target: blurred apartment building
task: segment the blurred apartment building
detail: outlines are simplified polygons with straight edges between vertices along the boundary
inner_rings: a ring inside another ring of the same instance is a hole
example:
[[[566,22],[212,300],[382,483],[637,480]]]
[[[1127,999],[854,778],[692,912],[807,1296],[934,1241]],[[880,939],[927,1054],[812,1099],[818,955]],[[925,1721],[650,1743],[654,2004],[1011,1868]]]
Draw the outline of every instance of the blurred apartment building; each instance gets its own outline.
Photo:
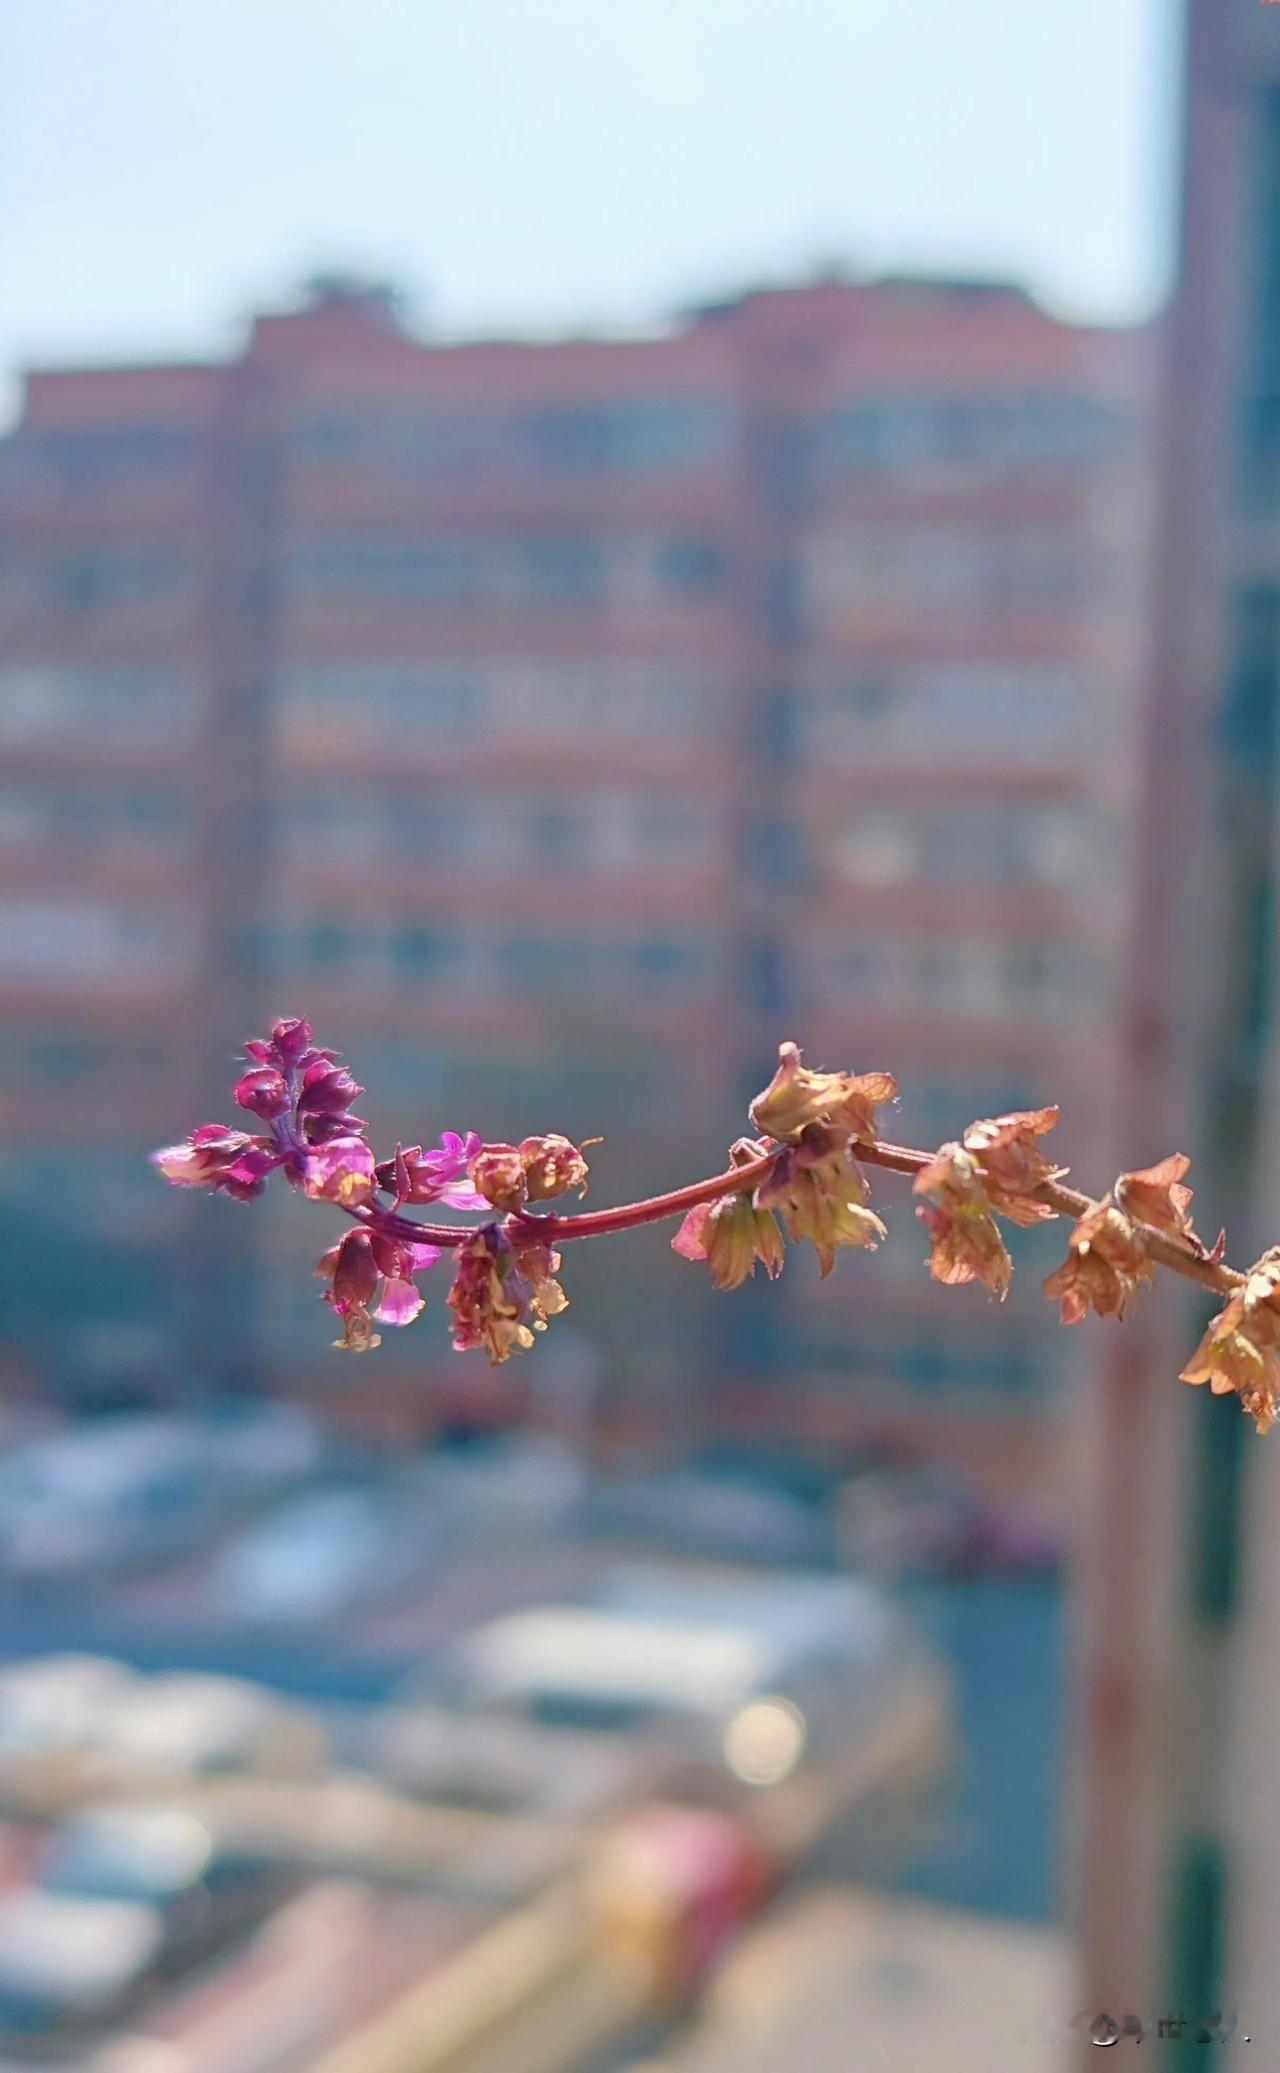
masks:
[[[1124,1102],[1129,1133],[1194,1146],[1204,1225],[1227,1224],[1229,1258],[1243,1267],[1280,1239],[1276,912],[1280,846],[1280,10],[1249,0],[1190,0],[1185,10],[1185,113],[1180,273],[1159,386],[1155,616],[1129,1084]],[[1171,1293],[1145,1362],[1113,1376],[1092,1453],[1094,1529],[1083,1536],[1092,1575],[1081,1620],[1085,1803],[1081,1886],[1089,1984],[1095,2007],[1125,2000],[1202,2020],[1217,2007],[1235,2012],[1238,2029],[1224,2060],[1244,2067],[1274,2052],[1280,2012],[1272,1930],[1280,1907],[1280,1834],[1267,1727],[1280,1697],[1280,1456],[1227,1401],[1170,1382],[1216,1304]]]
[[[1071,1347],[1037,1290],[1057,1247],[1031,1244],[1008,1308],[928,1286],[907,1193],[885,1180],[891,1244],[876,1258],[848,1255],[827,1284],[798,1256],[779,1286],[721,1298],[652,1231],[566,1262],[575,1307],[528,1359],[493,1377],[447,1353],[439,1290],[421,1323],[370,1361],[340,1365],[306,1265],[326,1242],[322,1217],[176,1198],[151,1179],[141,1153],[225,1108],[236,1045],[274,1012],[304,1012],[352,1060],[378,1131],[431,1142],[441,1127],[605,1133],[594,1167],[601,1202],[716,1169],[786,1036],[819,1065],[889,1066],[904,1088],[897,1135],[931,1143],[1000,1108],[1061,1101],[1065,1157],[1092,1174],[1111,1125],[1128,902],[1146,520],[1146,335],[1073,327],[998,283],[831,280],[744,295],[648,338],[439,344],[411,335],[382,291],[334,280],[254,325],[242,352],[221,364],[34,371],[2,459],[0,606],[0,1199],[9,1369],[88,1396],[271,1376],[422,1424],[506,1388],[555,1387],[646,1444],[731,1425],[756,1437],[923,1442],[980,1461],[1036,1449],[1056,1428]]]

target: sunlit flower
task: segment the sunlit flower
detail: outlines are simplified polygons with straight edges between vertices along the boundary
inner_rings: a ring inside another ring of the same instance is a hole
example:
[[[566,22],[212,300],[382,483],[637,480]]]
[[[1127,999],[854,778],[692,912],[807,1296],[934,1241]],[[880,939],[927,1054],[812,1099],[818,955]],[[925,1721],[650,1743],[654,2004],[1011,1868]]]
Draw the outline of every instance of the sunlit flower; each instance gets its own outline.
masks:
[[[483,1144],[469,1163],[469,1177],[476,1192],[487,1205],[503,1211],[512,1211],[522,1207],[526,1198],[526,1169],[520,1150],[516,1146],[503,1143]]]
[[[332,1139],[307,1155],[303,1179],[304,1191],[310,1199],[330,1201],[345,1207],[353,1207],[370,1201],[375,1189],[375,1166],[372,1151],[361,1137]]]
[[[381,1342],[371,1322],[369,1307],[379,1282],[379,1271],[374,1259],[370,1234],[362,1228],[348,1232],[319,1262],[317,1272],[325,1275],[329,1282],[325,1297],[341,1321],[341,1334],[335,1345],[345,1350],[361,1353],[376,1348]]]
[[[553,1276],[559,1262],[558,1255],[537,1244],[517,1249],[493,1223],[473,1231],[457,1250],[457,1268],[447,1302],[454,1314],[453,1346],[459,1351],[484,1349],[495,1366],[533,1346],[535,1332],[545,1329],[547,1317],[565,1308],[568,1301]]]
[[[532,1313],[531,1321],[535,1330],[545,1328],[545,1320],[568,1308],[568,1299],[555,1277],[560,1265],[561,1255],[548,1246],[537,1243],[522,1244],[518,1242],[513,1247],[515,1258],[515,1274],[526,1286]],[[508,1278],[508,1286],[512,1287],[512,1277]]]
[[[777,1278],[785,1263],[785,1244],[773,1212],[756,1207],[749,1193],[736,1193],[697,1206],[688,1212],[671,1242],[673,1250],[689,1261],[705,1261],[715,1287],[721,1290],[735,1289],[753,1274],[758,1261],[770,1278]]]
[[[1211,1323],[1181,1378],[1192,1384],[1208,1383],[1215,1394],[1238,1393],[1245,1411],[1254,1418],[1258,1433],[1266,1433],[1280,1414],[1280,1251],[1280,1247],[1267,1252],[1250,1272],[1243,1287],[1235,1292]]]
[[[436,1203],[463,1210],[488,1208],[487,1198],[478,1194],[467,1177],[469,1164],[482,1145],[479,1133],[443,1131],[439,1147],[424,1151],[421,1146],[397,1147],[394,1158],[380,1163],[375,1170],[379,1188],[393,1195],[398,1205],[421,1206]]]
[[[260,1063],[277,1065],[287,1071],[298,1066],[306,1056],[314,1055],[313,1032],[311,1025],[303,1018],[287,1017],[275,1021],[269,1039],[251,1040],[244,1045],[245,1054]],[[327,1057],[335,1057],[335,1053],[321,1053]]]
[[[151,1159],[163,1176],[173,1184],[225,1193],[238,1200],[251,1200],[263,1193],[269,1173],[282,1162],[270,1140],[211,1123],[197,1127],[185,1141],[151,1153]]]
[[[1155,1278],[1140,1232],[1129,1217],[1107,1198],[1080,1217],[1069,1237],[1067,1259],[1043,1283],[1045,1293],[1053,1300],[1060,1300],[1062,1321],[1068,1325],[1081,1321],[1091,1309],[1098,1315],[1122,1318],[1135,1293]]]
[[[589,1168],[580,1148],[564,1136],[554,1133],[527,1137],[517,1145],[502,1143],[482,1144],[471,1157],[468,1170],[473,1185],[484,1204],[506,1212],[519,1211],[529,1203],[553,1199],[573,1188],[585,1192]]]
[[[916,1175],[913,1193],[932,1198],[918,1205],[916,1212],[930,1236],[929,1272],[933,1278],[950,1286],[979,1281],[1001,1300],[1007,1295],[1012,1275],[1012,1262],[993,1216],[978,1160],[959,1143],[942,1145],[936,1157]]]
[[[802,1066],[800,1050],[792,1041],[779,1046],[779,1064],[768,1087],[751,1103],[749,1113],[758,1130],[779,1141],[795,1141],[806,1126],[820,1121],[840,1126],[851,1136],[867,1141],[877,1135],[876,1108],[896,1097],[896,1082],[887,1072],[860,1074],[814,1072]]]
[[[1134,1221],[1176,1241],[1181,1240],[1203,1255],[1206,1250],[1193,1228],[1190,1215],[1193,1190],[1182,1184],[1191,1164],[1187,1155],[1172,1154],[1151,1167],[1120,1175],[1115,1184],[1114,1197],[1119,1207]]]
[[[1048,1164],[1035,1140],[1056,1126],[1060,1112],[1055,1106],[1033,1111],[1015,1112],[971,1124],[963,1133],[962,1148],[975,1159],[989,1204],[1017,1225],[1030,1226],[1057,1215],[1052,1206],[1036,1199],[1036,1191],[1046,1183],[1060,1179],[1068,1169]]]
[[[523,1138],[518,1148],[524,1164],[526,1200],[532,1202],[554,1199],[572,1190],[586,1193],[589,1168],[581,1148],[564,1136],[557,1133]]]
[[[380,1230],[361,1227],[350,1231],[321,1258],[316,1271],[330,1283],[323,1296],[342,1321],[342,1337],[335,1343],[347,1350],[362,1352],[381,1344],[373,1321],[399,1328],[414,1321],[425,1305],[413,1277],[439,1258],[439,1248],[404,1241]]]
[[[815,1245],[824,1279],[832,1270],[837,1246],[874,1247],[887,1235],[882,1221],[866,1207],[868,1192],[866,1180],[851,1153],[848,1132],[827,1124],[807,1124],[795,1144],[786,1144],[763,1181],[756,1188],[754,1198],[757,1209],[780,1210],[792,1240],[808,1239]]]

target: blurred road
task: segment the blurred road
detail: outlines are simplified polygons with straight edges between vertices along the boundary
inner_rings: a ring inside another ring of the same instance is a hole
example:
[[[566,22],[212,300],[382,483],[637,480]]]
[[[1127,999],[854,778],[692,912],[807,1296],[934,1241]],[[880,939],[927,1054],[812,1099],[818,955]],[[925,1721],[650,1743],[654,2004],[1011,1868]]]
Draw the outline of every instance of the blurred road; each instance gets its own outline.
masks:
[[[619,2073],[773,2073],[785,2066],[809,2073],[901,2073],[904,2067],[946,2068],[946,2073],[986,2073],[991,2066],[1016,2066],[1019,2073],[1054,2073],[1065,2064],[1072,2039],[1068,1950],[1058,1932],[974,1916],[922,1901],[887,1899],[840,1885],[800,1888],[743,1938],[714,1981],[694,2021],[654,2057],[614,2061]]]

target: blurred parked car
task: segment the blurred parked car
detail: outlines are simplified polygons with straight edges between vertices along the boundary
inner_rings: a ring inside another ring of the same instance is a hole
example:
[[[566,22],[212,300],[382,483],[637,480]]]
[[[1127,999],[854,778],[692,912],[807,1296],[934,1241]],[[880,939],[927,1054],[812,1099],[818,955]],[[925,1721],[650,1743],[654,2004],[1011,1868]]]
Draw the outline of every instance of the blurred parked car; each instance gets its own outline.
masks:
[[[950,1749],[950,1691],[940,1660],[881,1594],[865,1583],[819,1575],[710,1571],[655,1565],[619,1568],[602,1578],[590,1603],[538,1607],[488,1622],[455,1643],[421,1681],[421,1695],[475,1723],[516,1722],[527,1727],[614,1737],[634,1748],[661,1751],[670,1765],[681,1765],[689,1794],[723,1800],[726,1788],[770,1788],[803,1774],[839,1797],[861,1752],[897,1744],[903,1765],[914,1764],[921,1778],[941,1773]]]
[[[252,1683],[231,1677],[182,1673],[138,1679],[105,1714],[96,1743],[96,1755],[104,1773],[142,1773],[161,1777],[248,1771],[264,1776],[295,1777],[311,1775],[324,1766],[327,1752],[323,1727],[308,1710]]]
[[[443,1805],[561,1820],[587,1820],[638,1800],[655,1782],[654,1767],[638,1751],[600,1736],[537,1727],[527,1722],[465,1715],[440,1707],[406,1705],[386,1710],[375,1723],[371,1754],[376,1769],[395,1790]]]
[[[311,1478],[322,1467],[327,1447],[325,1432],[316,1417],[301,1407],[289,1403],[225,1403],[199,1421],[211,1462],[247,1491],[282,1492]]]
[[[575,1518],[580,1528],[606,1538],[651,1544],[676,1554],[742,1561],[819,1566],[834,1559],[834,1539],[823,1512],[786,1494],[750,1481],[680,1470],[598,1479],[583,1496]]]
[[[134,1675],[123,1663],[90,1655],[56,1655],[15,1664],[0,1670],[0,1800],[7,1804],[61,1804],[83,1770],[83,1759],[100,1735],[103,1720],[135,1683]]]
[[[846,1560],[881,1576],[933,1576],[959,1578],[991,1576],[1036,1578],[1056,1571],[1063,1558],[1061,1540],[1050,1524],[1029,1507],[998,1506],[985,1502],[955,1474],[932,1466],[895,1471],[875,1471],[854,1479],[842,1492],[839,1506],[840,1544]]]
[[[490,1547],[499,1539],[505,1543],[562,1534],[570,1527],[584,1491],[587,1476],[579,1455],[559,1441],[544,1435],[524,1434],[462,1449],[432,1453],[423,1466],[423,1487],[432,1501],[437,1493],[454,1511],[460,1532],[468,1539],[480,1538]]]
[[[290,1627],[330,1621],[359,1608],[392,1598],[441,1565],[450,1544],[449,1526],[458,1510],[446,1493],[411,1475],[405,1478],[317,1487],[300,1494],[222,1549],[211,1568],[211,1586],[222,1613],[241,1621]]]
[[[207,1436],[198,1421],[155,1414],[136,1414],[92,1421],[20,1449],[0,1462],[0,1579],[11,1582],[93,1581],[185,1552],[200,1544],[231,1512],[237,1479],[210,1452]]]
[[[219,1852],[208,1828],[193,1815],[173,1808],[106,1808],[83,1811],[56,1835],[35,1880],[0,1909],[0,2037],[28,2058],[40,2058],[85,2041],[132,2009],[150,1987],[180,1972],[259,1924],[288,1890],[284,1876],[269,1867]]]
[[[21,1664],[0,1673],[0,1802],[31,1814],[55,1815],[117,1786],[231,1772],[283,1778],[313,1776],[329,1759],[324,1726],[306,1708],[237,1678],[190,1674],[141,1676],[119,1664],[92,1657],[61,1657]]]

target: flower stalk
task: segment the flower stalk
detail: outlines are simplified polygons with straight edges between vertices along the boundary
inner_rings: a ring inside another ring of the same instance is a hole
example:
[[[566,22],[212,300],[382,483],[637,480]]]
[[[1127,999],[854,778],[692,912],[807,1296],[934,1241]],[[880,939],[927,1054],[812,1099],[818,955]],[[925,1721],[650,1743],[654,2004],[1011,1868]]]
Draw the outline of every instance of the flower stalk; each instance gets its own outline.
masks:
[[[864,1166],[908,1177],[929,1243],[928,1272],[945,1285],[978,1282],[1003,1301],[1014,1269],[1000,1226],[1071,1219],[1066,1258],[1043,1285],[1068,1325],[1093,1314],[1120,1319],[1159,1270],[1170,1271],[1226,1299],[1181,1379],[1236,1393],[1262,1432],[1280,1415],[1280,1248],[1244,1273],[1225,1262],[1225,1235],[1207,1248],[1192,1226],[1185,1154],[1121,1176],[1098,1199],[1065,1184],[1066,1168],[1050,1164],[1041,1143],[1059,1120],[1056,1107],[979,1120],[936,1151],[903,1146],[881,1135],[877,1111],[898,1096],[891,1075],[814,1072],[794,1044],[783,1044],[773,1079],[749,1107],[755,1135],[737,1140],[725,1170],[662,1194],[600,1210],[561,1211],[541,1205],[588,1184],[584,1147],[555,1132],[516,1143],[484,1143],[477,1132],[444,1131],[435,1147],[397,1145],[392,1157],[377,1162],[351,1105],[362,1092],[333,1052],[316,1048],[308,1023],[291,1017],[245,1047],[248,1068],[233,1090],[238,1107],[266,1127],[256,1132],[207,1123],[152,1158],[170,1183],[247,1201],[262,1195],[271,1176],[343,1213],[355,1227],[328,1248],[317,1268],[345,1350],[371,1351],[382,1339],[376,1326],[407,1326],[425,1306],[418,1278],[444,1255],[457,1263],[449,1301],[456,1349],[482,1348],[495,1364],[527,1350],[568,1301],[556,1278],[562,1245],[680,1218],[672,1249],[705,1267],[717,1289],[736,1288],[762,1264],[770,1279],[781,1273],[789,1244],[812,1243],[825,1276],[843,1248],[874,1250],[888,1233],[870,1203]],[[434,1206],[483,1213],[480,1223],[442,1223],[413,1213]]]

